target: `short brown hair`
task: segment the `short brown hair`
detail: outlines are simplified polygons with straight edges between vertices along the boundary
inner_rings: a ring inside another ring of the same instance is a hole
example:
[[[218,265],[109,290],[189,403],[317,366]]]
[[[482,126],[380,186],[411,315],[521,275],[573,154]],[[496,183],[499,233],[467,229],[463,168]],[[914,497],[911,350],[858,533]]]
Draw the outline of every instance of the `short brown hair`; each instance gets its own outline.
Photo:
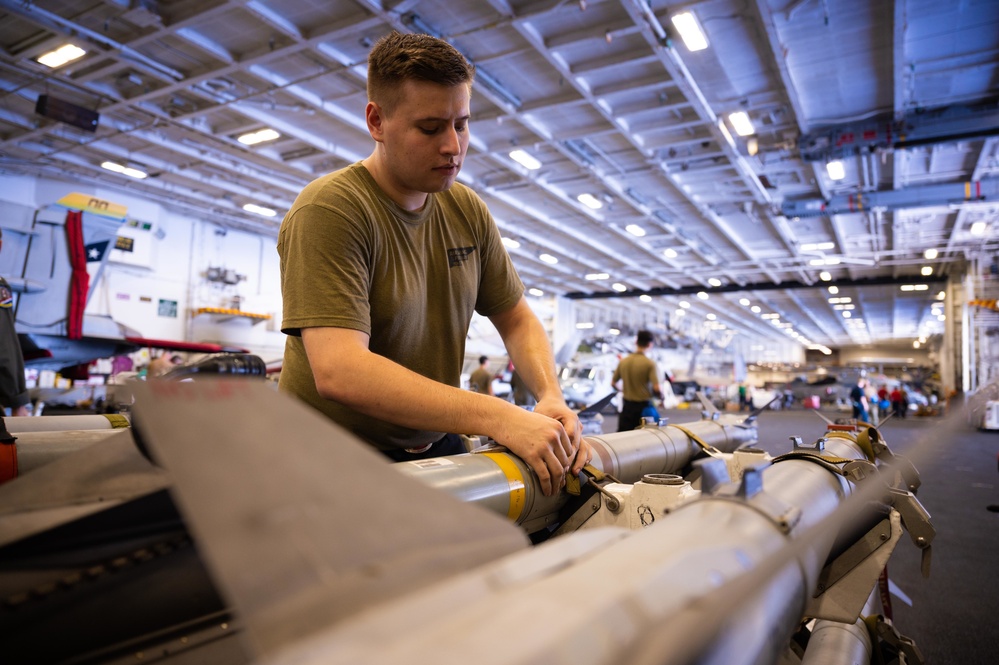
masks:
[[[447,86],[454,86],[465,83],[470,85],[474,78],[474,66],[456,49],[446,41],[424,34],[405,34],[393,32],[378,40],[369,54],[367,87],[368,99],[379,104],[389,114],[397,101],[397,92],[400,84],[407,80],[425,81]]]
[[[637,345],[642,347],[646,347],[650,345],[654,342],[654,335],[650,331],[646,330],[639,330],[636,337],[636,341]]]

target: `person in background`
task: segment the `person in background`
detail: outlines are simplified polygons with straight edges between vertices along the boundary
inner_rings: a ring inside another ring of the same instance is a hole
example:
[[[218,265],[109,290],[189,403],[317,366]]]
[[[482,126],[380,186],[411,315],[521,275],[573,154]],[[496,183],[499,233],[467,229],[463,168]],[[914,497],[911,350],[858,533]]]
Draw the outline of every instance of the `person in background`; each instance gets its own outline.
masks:
[[[397,462],[466,452],[458,434],[486,435],[520,457],[537,474],[543,493],[551,496],[564,484],[567,473],[578,474],[594,453],[582,438],[580,420],[564,401],[547,332],[524,298],[524,289],[486,205],[470,188],[456,181],[469,144],[470,99],[474,68],[451,44],[429,35],[390,33],[375,44],[368,57],[366,124],[375,145],[370,157],[319,178],[303,188],[281,225],[278,239],[284,312],[281,330],[288,336],[279,388],[310,405]],[[533,413],[508,402],[460,389],[460,375],[472,313],[489,317],[538,404]]]
[[[8,408],[12,416],[31,416],[30,398],[26,383],[23,355],[15,327],[13,308],[13,293],[7,281],[0,275],[0,415],[6,415]],[[0,230],[0,251],[2,251],[2,230]]]
[[[619,384],[623,384],[623,405],[618,421],[618,432],[633,430],[641,424],[643,411],[649,407],[653,407],[652,397],[662,398],[661,390],[656,363],[645,355],[653,344],[654,338],[650,331],[640,330],[636,337],[636,351],[623,358],[619,363],[612,377],[612,384],[620,390]]]
[[[860,378],[850,392],[850,396],[852,404],[852,417],[861,422],[869,422],[869,414],[867,398],[865,391],[866,379]]]
[[[488,369],[488,365],[489,361],[487,356],[484,355],[479,357],[479,367],[472,372],[469,381],[471,390],[483,394],[494,395],[492,387],[492,376]]]
[[[905,418],[905,413],[903,407],[901,387],[897,386],[890,392],[890,398],[894,416],[901,418]]]

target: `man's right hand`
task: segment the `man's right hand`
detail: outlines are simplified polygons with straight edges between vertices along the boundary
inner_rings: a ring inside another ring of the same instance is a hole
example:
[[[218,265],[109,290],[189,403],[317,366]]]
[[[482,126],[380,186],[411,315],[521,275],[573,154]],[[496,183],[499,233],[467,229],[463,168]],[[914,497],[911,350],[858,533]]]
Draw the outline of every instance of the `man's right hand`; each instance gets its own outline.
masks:
[[[534,412],[520,410],[519,414],[504,421],[502,429],[494,439],[519,457],[532,468],[538,477],[542,491],[545,496],[551,496],[565,484],[566,473],[576,452],[569,437],[561,423],[557,420]]]

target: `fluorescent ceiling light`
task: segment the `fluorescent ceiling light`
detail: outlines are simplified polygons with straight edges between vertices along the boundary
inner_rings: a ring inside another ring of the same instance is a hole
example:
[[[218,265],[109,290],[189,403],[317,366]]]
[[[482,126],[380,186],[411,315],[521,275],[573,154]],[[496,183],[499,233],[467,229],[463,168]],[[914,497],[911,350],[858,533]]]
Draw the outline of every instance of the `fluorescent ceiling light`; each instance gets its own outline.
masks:
[[[578,195],[577,200],[586,206],[594,210],[599,209],[604,205],[599,199],[588,193],[585,193]]]
[[[916,349],[920,348],[920,343],[917,339],[916,341],[913,341],[913,348],[917,348]]]
[[[675,258],[679,255],[678,254],[676,250],[672,248],[666,248],[663,253],[668,258]]]
[[[751,302],[748,298],[743,298],[739,300],[739,303],[743,306],[748,306],[752,303]]]
[[[696,294],[698,298],[702,300],[706,300],[709,299],[709,294],[703,291],[701,291]]]
[[[986,231],[986,222],[982,221],[976,221],[971,225],[970,229],[970,233],[975,236],[983,236]]]
[[[620,283],[615,283],[612,285],[612,289],[618,292],[624,292],[628,290],[626,286],[624,284]]]
[[[845,178],[845,167],[842,161],[838,160],[827,162],[826,166],[828,175],[831,180],[838,181]]]
[[[640,296],[640,300],[647,303],[651,303],[652,302],[652,298],[650,295],[644,294]]]
[[[542,261],[549,264],[553,265],[558,263],[558,259],[551,255],[546,253],[542,253],[537,257]]]
[[[508,248],[512,249],[516,249],[520,247],[521,243],[511,238],[506,237],[502,237],[501,240],[504,245]]]
[[[685,316],[686,314],[686,310],[682,309],[677,309],[676,311],[675,309],[675,314],[679,316]]]
[[[930,266],[925,266],[921,268],[921,275],[924,276],[928,276],[932,275],[934,269]]]
[[[100,165],[104,169],[138,179],[143,179],[147,177],[147,173],[135,168],[125,166],[109,161],[105,161]]]
[[[832,277],[831,275],[832,274],[827,271],[823,271],[819,273],[820,280],[825,281],[831,281]]]
[[[828,292],[833,295],[838,294],[839,290],[837,286],[833,285],[828,287]]]
[[[938,300],[945,300],[946,296],[946,295],[945,291],[941,290],[936,296],[937,301]]]
[[[595,325],[591,322],[582,322],[576,324],[576,328],[579,329],[592,329]]]
[[[270,128],[266,128],[258,131],[249,133],[242,135],[237,138],[239,142],[249,146],[257,144],[262,142],[276,139],[281,136],[278,132]]]
[[[258,214],[264,216],[269,217],[273,217],[277,214],[275,210],[256,205],[257,204],[248,203],[243,206],[243,210],[250,212]]]
[[[709,286],[710,285],[714,287],[720,287],[722,283],[718,278],[713,277],[708,279]]]
[[[585,276],[585,279],[591,281],[598,280],[602,280],[609,279],[609,274],[605,273],[590,273]]]
[[[516,149],[509,153],[510,158],[526,168],[530,170],[538,170],[542,165],[542,163],[532,155],[521,149]]]
[[[55,68],[77,59],[86,54],[86,51],[72,44],[66,44],[54,50],[40,56],[36,59],[39,63],[51,68]]]
[[[615,328],[611,328],[608,330],[608,334],[613,335],[618,335],[620,334],[620,330]]]
[[[801,251],[815,251],[830,250],[835,248],[835,242],[820,242],[818,243],[806,243],[801,245]]]
[[[716,320],[717,316],[713,313],[709,313],[707,314],[706,315],[706,319],[713,321]]]
[[[634,224],[630,224],[626,226],[626,230],[633,235],[637,237],[642,237],[646,235],[646,231],[641,226]]]
[[[708,44],[707,39],[696,17],[693,13],[688,11],[676,15],[671,18],[672,23],[679,33],[685,45],[690,51],[695,52],[707,48]]]
[[[731,124],[739,136],[748,136],[754,134],[755,130],[749,118],[747,113],[743,111],[740,111],[729,114],[728,119]]]
[[[536,288],[532,288],[528,290],[528,294],[538,297],[540,297],[544,295],[544,291],[540,289]]]
[[[849,311],[844,311],[843,310],[842,315],[844,318],[850,318],[852,315],[853,314]]]
[[[755,313],[759,313],[761,312],[761,308],[758,306],[755,305],[751,307],[751,311]]]
[[[928,260],[935,260],[938,256],[938,250],[934,248],[929,248],[924,251],[924,258]]]
[[[691,305],[688,301],[682,300],[678,302],[679,307],[686,309],[691,307]]]
[[[941,322],[946,320],[946,316],[942,314],[937,316],[938,321],[942,321]]]

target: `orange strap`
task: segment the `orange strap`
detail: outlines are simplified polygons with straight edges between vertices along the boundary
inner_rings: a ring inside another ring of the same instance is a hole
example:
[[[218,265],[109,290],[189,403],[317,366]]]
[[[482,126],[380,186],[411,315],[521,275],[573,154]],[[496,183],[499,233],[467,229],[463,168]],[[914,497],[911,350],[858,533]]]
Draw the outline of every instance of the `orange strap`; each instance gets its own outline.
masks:
[[[18,473],[16,444],[12,443],[0,443],[0,484],[17,477]]]

